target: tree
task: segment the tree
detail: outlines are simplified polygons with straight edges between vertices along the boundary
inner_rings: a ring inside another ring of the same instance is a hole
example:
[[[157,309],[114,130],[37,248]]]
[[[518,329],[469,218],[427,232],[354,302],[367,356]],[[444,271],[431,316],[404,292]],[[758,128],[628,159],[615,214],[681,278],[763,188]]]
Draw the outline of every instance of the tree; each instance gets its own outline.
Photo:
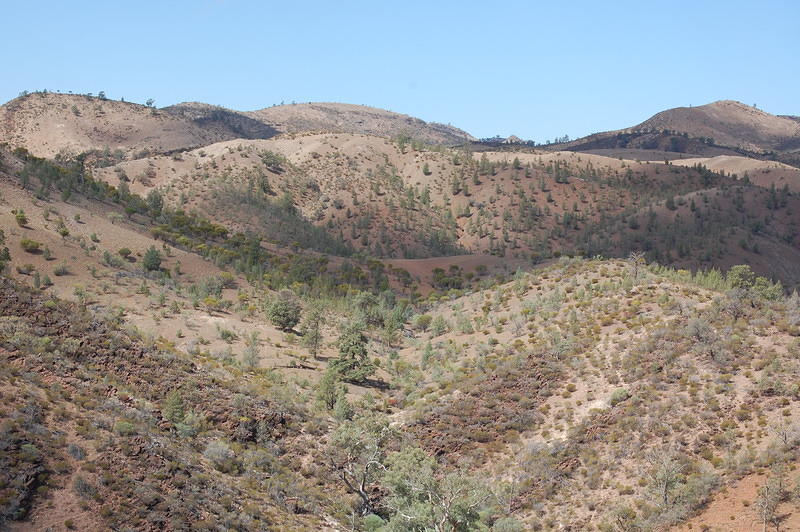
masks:
[[[253,332],[245,336],[245,348],[242,354],[242,366],[249,369],[256,368],[260,360],[260,350],[259,348],[260,340],[258,331],[253,331]]]
[[[178,390],[174,390],[166,397],[162,412],[162,418],[175,424],[182,422],[185,416],[185,407],[180,393]]]
[[[280,329],[287,331],[292,330],[293,327],[299,323],[301,315],[301,306],[295,294],[290,290],[284,289],[279,292],[278,296],[269,306],[267,310],[268,317],[273,324]]]
[[[384,462],[386,454],[386,446],[395,433],[385,418],[376,414],[370,414],[354,421],[344,421],[330,437],[327,449],[327,457],[332,470],[348,490],[359,497],[358,515],[364,516],[373,513],[374,506],[370,496],[371,487],[375,484],[385,469]]]
[[[631,270],[632,275],[634,279],[638,279],[640,271],[640,267],[646,263],[645,253],[641,251],[632,251],[629,255],[628,260],[629,266]]]
[[[304,345],[309,348],[315,360],[316,360],[324,339],[322,332],[322,328],[325,322],[324,308],[318,303],[309,306],[307,310],[304,322],[302,329]]]
[[[746,289],[751,288],[755,280],[755,275],[752,269],[749,265],[736,265],[731,267],[727,274],[726,278],[729,286],[733,289],[741,288]]]
[[[156,101],[152,98],[149,98],[145,103],[146,106],[149,107],[153,107],[155,102]]]
[[[159,271],[162,260],[161,254],[152,244],[145,253],[143,257],[142,263],[145,271]]]
[[[343,381],[355,383],[361,383],[376,371],[375,365],[368,360],[367,339],[358,325],[350,325],[340,337],[337,342],[340,356],[329,363],[329,369],[336,374]]]
[[[763,525],[763,531],[767,532],[767,526],[777,520],[777,510],[780,503],[786,495],[784,466],[780,463],[775,469],[762,487],[758,491],[758,496],[755,503],[756,510]]]
[[[154,189],[148,193],[146,198],[146,202],[148,209],[153,217],[158,217],[161,213],[163,209],[163,198],[161,194],[158,190]]]
[[[334,408],[340,397],[344,396],[346,392],[346,386],[339,380],[337,374],[331,371],[325,371],[317,386],[316,396],[317,400],[325,406],[329,411]]]
[[[671,503],[671,496],[672,492],[683,480],[683,472],[685,468],[684,464],[671,452],[665,452],[661,450],[651,452],[646,458],[651,470],[648,473],[651,488],[656,494],[662,507],[667,508]]]
[[[476,529],[481,517],[480,511],[487,507],[491,494],[484,486],[461,473],[452,473],[444,474],[438,471],[436,460],[417,447],[409,447],[390,455],[386,459],[387,472],[384,476],[384,483],[391,493],[386,503],[394,512],[390,524],[402,525],[396,528],[415,530],[434,530],[438,532],[464,531]]]

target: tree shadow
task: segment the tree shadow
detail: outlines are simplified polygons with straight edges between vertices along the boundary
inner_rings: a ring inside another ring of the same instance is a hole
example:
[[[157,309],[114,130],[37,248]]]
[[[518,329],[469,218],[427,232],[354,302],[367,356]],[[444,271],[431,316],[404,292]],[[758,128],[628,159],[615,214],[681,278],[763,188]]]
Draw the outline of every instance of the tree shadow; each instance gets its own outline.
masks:
[[[367,388],[371,388],[383,391],[386,391],[390,389],[390,384],[382,380],[376,379],[371,379],[369,378],[355,385]]]

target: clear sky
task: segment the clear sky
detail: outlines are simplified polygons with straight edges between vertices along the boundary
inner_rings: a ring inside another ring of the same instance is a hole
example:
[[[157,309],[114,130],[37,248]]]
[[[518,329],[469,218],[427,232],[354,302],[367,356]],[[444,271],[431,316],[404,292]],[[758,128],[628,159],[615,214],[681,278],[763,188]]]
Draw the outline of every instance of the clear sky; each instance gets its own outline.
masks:
[[[800,114],[800,3],[796,0],[748,2],[730,1],[605,1],[537,2],[405,1],[401,2],[208,0],[105,2],[40,0],[33,2],[4,2],[1,56],[0,101],[12,100],[21,90],[105,91],[109,98],[141,102],[153,97],[158,107],[185,101],[200,101],[248,111],[283,102],[333,101],[370,105],[458,126],[479,137],[513,134],[540,142],[566,133],[573,137],[633,125],[666,108],[702,104],[721,99],[736,99],[775,114]]]

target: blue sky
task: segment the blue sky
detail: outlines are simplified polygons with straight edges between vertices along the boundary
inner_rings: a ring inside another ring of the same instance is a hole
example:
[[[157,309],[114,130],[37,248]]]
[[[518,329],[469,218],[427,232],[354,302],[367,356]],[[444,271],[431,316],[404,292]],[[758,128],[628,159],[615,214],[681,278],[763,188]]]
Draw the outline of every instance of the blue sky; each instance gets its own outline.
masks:
[[[282,2],[231,0],[205,0],[162,2],[70,2],[42,0],[37,2],[8,2],[3,7],[3,44],[0,48],[0,101],[10,100],[21,91],[41,89],[81,92],[105,91],[110,98],[141,102],[153,97],[159,107],[183,101],[202,101],[242,110],[262,108],[279,102],[336,101],[370,105],[458,126],[479,137],[513,134],[539,142],[569,133],[571,137],[633,125],[666,108],[707,103],[719,99],[736,99],[776,114],[800,114],[800,1],[551,2],[416,2]]]

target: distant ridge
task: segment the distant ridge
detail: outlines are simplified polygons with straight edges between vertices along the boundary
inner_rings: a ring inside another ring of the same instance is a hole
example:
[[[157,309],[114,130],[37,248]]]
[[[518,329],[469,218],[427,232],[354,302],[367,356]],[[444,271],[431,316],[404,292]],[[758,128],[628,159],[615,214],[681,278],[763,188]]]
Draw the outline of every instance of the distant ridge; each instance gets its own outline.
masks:
[[[60,153],[76,154],[95,150],[112,152],[125,158],[190,149],[233,139],[267,139],[282,133],[296,133],[320,131],[365,134],[384,137],[406,136],[430,144],[460,144],[475,139],[462,130],[447,125],[426,122],[410,116],[370,107],[335,103],[317,103],[278,106],[251,112],[241,112],[203,103],[191,102],[160,108],[90,96],[42,92],[25,95],[0,106],[0,141],[12,147],[24,147],[36,156],[53,157]]]
[[[326,131],[348,133],[360,133],[386,137],[392,137],[404,134],[416,139],[433,144],[456,144],[476,140],[473,136],[458,128],[433,122],[426,122],[417,118],[373,107],[339,103],[305,103],[276,106],[246,113],[245,114],[273,127],[281,132],[292,133],[311,131]]]
[[[619,130],[593,134],[570,142],[550,146],[551,150],[590,151],[611,156],[636,156],[635,151],[662,152],[665,158],[672,158],[675,153],[706,156],[733,155],[738,154],[773,159],[797,166],[800,162],[800,118],[791,116],[776,116],[736,101],[724,100],[697,107],[682,107],[666,110],[658,113],[638,125]]]

